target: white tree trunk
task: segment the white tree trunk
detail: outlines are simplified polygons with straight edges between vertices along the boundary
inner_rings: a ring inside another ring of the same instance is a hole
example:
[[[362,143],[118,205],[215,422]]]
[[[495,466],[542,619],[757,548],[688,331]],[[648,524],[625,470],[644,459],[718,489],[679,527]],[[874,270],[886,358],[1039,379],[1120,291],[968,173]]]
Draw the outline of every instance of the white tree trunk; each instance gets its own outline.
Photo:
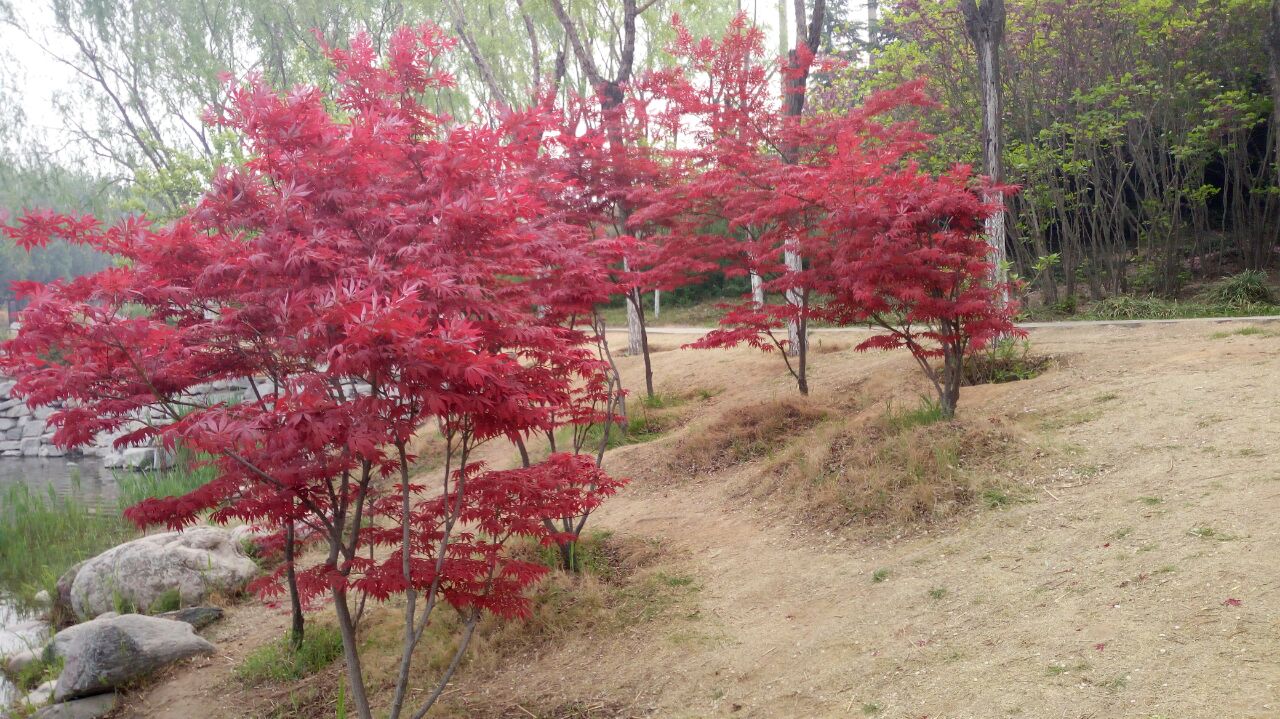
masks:
[[[799,354],[802,339],[801,335],[800,324],[798,320],[792,320],[788,326],[788,354],[794,356]],[[796,250],[789,248],[784,250],[784,260],[789,272],[799,272],[802,268],[802,258]],[[803,300],[801,292],[796,289],[789,289],[786,294],[787,302],[794,307],[799,308]]]
[[[629,356],[639,356],[642,352],[641,323],[634,296],[628,296],[625,304],[626,310],[628,333],[628,339],[627,352]],[[623,272],[629,272],[629,262],[623,258]]]
[[[757,273],[751,270],[750,275],[752,298],[753,303],[757,308],[763,306],[764,302],[763,282],[761,276]]]
[[[661,291],[656,289],[654,291],[654,318],[660,317],[661,305]]]

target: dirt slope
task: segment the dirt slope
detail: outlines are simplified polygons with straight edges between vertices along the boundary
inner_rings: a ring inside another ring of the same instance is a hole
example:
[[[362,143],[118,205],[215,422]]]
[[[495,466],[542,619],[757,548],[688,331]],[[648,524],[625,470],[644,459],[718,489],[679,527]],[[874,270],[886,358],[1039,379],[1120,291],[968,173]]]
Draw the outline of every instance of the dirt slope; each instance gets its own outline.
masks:
[[[1026,470],[1027,502],[971,514],[925,534],[870,540],[864,532],[815,532],[777,501],[748,501],[740,489],[760,470],[760,463],[686,480],[661,470],[679,435],[613,451],[610,466],[637,478],[591,522],[620,534],[656,538],[673,551],[672,568],[696,577],[691,610],[676,618],[636,626],[622,636],[576,638],[538,657],[482,676],[461,676],[455,686],[461,706],[503,706],[484,715],[529,716],[577,702],[577,712],[548,712],[545,716],[764,717],[1280,717],[1280,408],[1280,335],[1214,336],[1246,325],[1208,322],[1172,325],[1050,328],[1033,331],[1035,348],[1062,357],[1057,368],[1032,381],[966,390],[960,410],[968,416],[1010,418],[1044,451]],[[792,391],[779,359],[747,352],[666,351],[654,357],[661,390],[721,390],[684,432],[694,432],[714,415]],[[916,388],[911,362],[901,355],[857,355],[846,349],[815,357],[814,394],[835,404],[857,401],[857,393],[895,393],[909,400]],[[164,683],[138,696],[139,716],[192,716],[194,702],[181,702]],[[852,336],[822,334],[825,347],[852,345]],[[183,705],[183,714],[166,714],[149,696]],[[629,358],[624,369],[635,383],[639,363]],[[205,716],[255,715],[249,708]],[[658,343],[673,347],[683,338],[662,336]]]

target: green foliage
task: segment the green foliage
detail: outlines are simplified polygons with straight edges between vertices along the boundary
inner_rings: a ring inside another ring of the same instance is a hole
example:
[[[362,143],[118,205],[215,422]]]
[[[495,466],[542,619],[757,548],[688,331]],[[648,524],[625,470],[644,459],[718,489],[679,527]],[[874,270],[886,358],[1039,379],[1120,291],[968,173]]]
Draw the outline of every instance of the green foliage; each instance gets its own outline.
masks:
[[[1208,304],[1242,308],[1249,308],[1255,305],[1270,305],[1276,303],[1276,296],[1269,284],[1267,274],[1259,270],[1247,270],[1222,280],[1204,292],[1201,297]]]
[[[261,647],[248,654],[235,669],[235,676],[247,686],[289,682],[311,675],[328,666],[340,656],[343,649],[341,636],[336,628],[313,623],[308,627],[301,646],[294,650],[287,636]]]
[[[964,384],[969,385],[1010,382],[1031,379],[1042,373],[1050,365],[1050,358],[1032,354],[1030,340],[1015,338],[1002,338],[980,351],[966,358],[964,365]]]
[[[182,600],[181,593],[175,588],[171,588],[158,596],[148,609],[148,613],[154,615],[178,610],[182,608]]]
[[[1127,295],[1118,295],[1093,303],[1080,318],[1094,320],[1150,320],[1242,316],[1263,316],[1280,315],[1280,306],[1269,304],[1251,304],[1237,305],[1182,302],[1154,297],[1139,297]]]
[[[889,577],[890,571],[885,568],[881,568],[874,571],[872,575],[872,583],[882,583]]]
[[[36,659],[25,666],[12,678],[15,685],[24,692],[29,692],[46,682],[54,680],[61,674],[65,662],[64,658],[49,652],[40,654]]]
[[[71,565],[135,536],[136,530],[117,515],[97,509],[76,498],[58,496],[51,487],[45,494],[33,491],[24,484],[7,486],[0,494],[0,586],[20,601],[30,603],[35,594],[42,590],[53,591],[60,574]]]

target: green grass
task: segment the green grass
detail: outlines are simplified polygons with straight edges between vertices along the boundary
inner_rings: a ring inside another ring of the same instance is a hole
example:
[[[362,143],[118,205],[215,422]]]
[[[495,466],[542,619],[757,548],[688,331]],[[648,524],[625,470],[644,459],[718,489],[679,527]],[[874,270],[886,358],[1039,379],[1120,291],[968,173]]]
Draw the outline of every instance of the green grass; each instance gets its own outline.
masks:
[[[155,615],[178,610],[182,608],[182,601],[180,591],[175,588],[170,588],[156,598],[148,609],[149,614]]]
[[[882,568],[874,571],[872,575],[872,583],[880,583],[885,581],[889,576],[891,571],[886,568]]]
[[[917,408],[904,410],[896,410],[890,405],[886,411],[885,417],[886,423],[893,431],[901,432],[915,427],[931,425],[944,420],[941,404],[931,398],[921,397],[921,403]]]
[[[944,588],[938,587],[928,591],[929,597],[935,600],[940,600],[947,596],[948,590]]]
[[[1255,326],[1247,326],[1236,330],[1217,332],[1211,335],[1211,339],[1223,339],[1235,336],[1244,336],[1267,335],[1268,333],[1265,329]]]
[[[259,648],[245,657],[235,669],[235,676],[247,686],[255,686],[293,681],[313,674],[329,665],[342,654],[342,640],[337,628],[312,623],[308,626],[302,645],[295,651],[290,645],[288,636]]]
[[[54,593],[58,578],[68,567],[139,535],[137,529],[122,516],[123,509],[149,497],[180,496],[210,480],[210,469],[198,469],[193,471],[175,470],[158,473],[121,474],[117,479],[120,499],[116,507],[94,507],[75,496],[58,496],[51,487],[45,492],[36,491],[25,485],[11,485],[0,492],[0,590],[26,608],[34,608],[34,596],[42,590]]]

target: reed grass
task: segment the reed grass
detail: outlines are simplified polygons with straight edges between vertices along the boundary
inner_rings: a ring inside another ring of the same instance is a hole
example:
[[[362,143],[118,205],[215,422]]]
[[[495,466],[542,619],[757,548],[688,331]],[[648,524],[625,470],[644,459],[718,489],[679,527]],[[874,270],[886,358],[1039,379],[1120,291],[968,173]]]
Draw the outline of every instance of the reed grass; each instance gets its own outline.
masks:
[[[43,492],[22,484],[11,485],[0,490],[0,593],[23,608],[33,608],[35,597],[42,589],[54,594],[58,577],[74,564],[139,535],[139,529],[123,518],[123,509],[149,497],[180,496],[211,480],[211,468],[197,467],[188,457],[180,456],[177,468],[160,472],[119,473],[116,478],[119,491],[117,505],[96,506],[87,502],[74,491],[65,496],[57,495],[51,486]]]

